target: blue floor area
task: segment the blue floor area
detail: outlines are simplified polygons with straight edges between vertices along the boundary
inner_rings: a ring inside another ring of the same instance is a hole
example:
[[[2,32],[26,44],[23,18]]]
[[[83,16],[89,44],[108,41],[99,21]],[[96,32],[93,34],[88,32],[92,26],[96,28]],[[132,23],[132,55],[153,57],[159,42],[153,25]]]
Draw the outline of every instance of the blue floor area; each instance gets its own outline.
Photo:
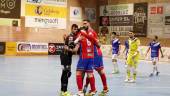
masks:
[[[0,56],[0,96],[59,96],[60,90],[60,82],[61,70],[60,61],[58,56],[17,56],[19,57],[13,56]],[[161,71],[160,76],[149,77],[150,72],[152,71],[152,67],[151,62],[145,61],[141,61],[138,67],[138,71],[137,82],[134,84],[124,83],[125,75],[124,60],[119,60],[119,64],[120,74],[113,75],[111,72],[113,68],[112,63],[110,58],[104,58],[105,69],[108,83],[110,92],[109,90],[108,96],[170,96],[170,64],[163,62],[162,61],[159,65],[160,73]],[[69,87],[68,89],[71,93],[76,94],[77,92],[77,87],[75,77],[75,68],[77,63],[78,57],[74,55],[73,59],[72,72],[73,72],[72,76],[69,81]],[[95,71],[96,85],[98,91],[99,93],[102,89],[102,84],[99,75]]]

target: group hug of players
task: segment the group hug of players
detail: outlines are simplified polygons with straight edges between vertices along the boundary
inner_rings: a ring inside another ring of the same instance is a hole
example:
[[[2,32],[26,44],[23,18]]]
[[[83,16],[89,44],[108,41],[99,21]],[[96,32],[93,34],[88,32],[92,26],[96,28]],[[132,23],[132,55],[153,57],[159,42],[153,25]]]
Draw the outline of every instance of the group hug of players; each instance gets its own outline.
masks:
[[[68,35],[64,35],[64,40],[65,42],[64,49],[60,56],[62,68],[61,83],[61,96],[72,96],[67,90],[68,84],[68,80],[71,75],[71,71],[72,55],[77,53],[79,54],[79,58],[76,69],[76,79],[78,90],[78,94],[77,92],[76,96],[92,96],[96,94],[97,90],[96,90],[94,74],[93,75],[93,70],[96,70],[99,74],[100,75],[103,86],[103,90],[99,94],[99,96],[105,96],[109,90],[108,87],[107,82],[106,75],[104,71],[103,61],[102,52],[100,48],[100,44],[96,33],[91,27],[89,20],[83,20],[82,28],[78,28],[78,25],[74,24],[71,27],[71,33]],[[136,38],[134,33],[132,32],[134,31],[129,31],[129,37],[125,42],[126,59],[126,67],[127,73],[126,77],[125,82],[131,83],[135,83],[137,71],[136,70],[139,59],[140,54],[139,53],[138,48],[140,44],[140,39]],[[117,32],[112,32],[111,38],[112,37],[111,43],[112,45],[112,50],[113,74],[119,73],[119,70],[117,62],[118,56],[120,53],[120,41],[116,33]],[[153,72],[149,76],[153,76],[155,72],[157,76],[159,73],[156,63],[158,60],[159,55],[159,51],[160,49],[162,54],[160,43],[157,41],[158,39],[157,35],[149,45],[149,47],[147,53],[149,52],[149,49],[151,49],[151,55],[153,63]],[[87,92],[86,93],[88,85],[90,85],[91,89]],[[86,76],[85,85],[83,82],[85,78]],[[162,56],[163,58],[163,53]],[[131,75],[132,72],[132,77]]]

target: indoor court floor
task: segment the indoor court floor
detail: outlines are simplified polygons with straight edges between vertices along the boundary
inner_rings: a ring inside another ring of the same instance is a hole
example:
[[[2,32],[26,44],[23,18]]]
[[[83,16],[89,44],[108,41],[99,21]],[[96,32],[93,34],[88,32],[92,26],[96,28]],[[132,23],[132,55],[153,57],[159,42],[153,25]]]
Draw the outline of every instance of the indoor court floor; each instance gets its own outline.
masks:
[[[60,84],[61,68],[60,63],[59,56],[0,56],[0,96],[59,96],[60,92]],[[112,63],[110,58],[104,58],[105,72],[106,70],[107,79],[109,87],[109,92],[107,96],[170,96],[170,65],[166,62],[160,62],[159,67],[160,71],[160,75],[159,76],[149,77],[150,72],[152,71],[152,67],[151,62],[145,61],[140,61],[140,65],[139,63],[138,68],[137,82],[135,83],[124,83],[125,75],[124,60],[119,60],[119,64],[120,74],[111,74],[111,72],[113,68]],[[69,87],[68,89],[71,93],[76,94],[77,92],[77,88],[75,74],[75,70],[78,59],[78,57],[74,55],[72,65],[72,75],[69,81]],[[98,91],[99,93],[102,89],[102,84],[99,75],[95,71],[96,85]],[[94,95],[97,96],[99,95]]]

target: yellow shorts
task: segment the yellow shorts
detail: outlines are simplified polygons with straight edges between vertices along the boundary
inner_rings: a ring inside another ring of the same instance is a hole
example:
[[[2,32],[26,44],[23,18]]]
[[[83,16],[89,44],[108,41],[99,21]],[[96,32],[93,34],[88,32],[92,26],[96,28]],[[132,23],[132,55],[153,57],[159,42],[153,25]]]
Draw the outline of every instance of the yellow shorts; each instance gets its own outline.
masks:
[[[138,54],[133,58],[132,59],[133,55],[129,54],[128,53],[127,60],[127,64],[131,67],[135,67],[136,68],[139,61],[139,54]]]

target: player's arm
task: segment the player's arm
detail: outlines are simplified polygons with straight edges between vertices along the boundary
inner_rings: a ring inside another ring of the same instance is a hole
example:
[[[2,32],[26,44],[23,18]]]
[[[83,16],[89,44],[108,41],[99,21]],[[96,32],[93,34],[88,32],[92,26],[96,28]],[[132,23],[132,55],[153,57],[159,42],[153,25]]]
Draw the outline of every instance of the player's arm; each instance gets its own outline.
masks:
[[[123,52],[124,54],[127,49],[125,46]]]
[[[63,37],[64,41],[64,51],[68,51],[69,47],[68,46],[68,36],[66,36],[66,33]]]
[[[145,54],[146,57],[151,48],[150,46],[152,45],[150,43],[149,46]]]
[[[68,36],[69,35],[65,34],[63,36],[64,43],[65,41]]]
[[[121,45],[120,44],[121,44],[119,40],[119,45],[118,55],[120,55]]]
[[[98,45],[98,40],[92,35],[88,35],[85,30],[81,30],[81,35],[85,37],[91,41],[93,43],[97,45]]]
[[[65,43],[64,47],[64,51],[68,51],[72,52],[72,51],[71,47],[70,49],[68,44],[69,40],[69,36],[67,35],[66,37],[64,36],[63,35]]]
[[[137,45],[137,49],[133,56],[134,57],[138,55],[139,54],[139,50],[138,49],[140,45],[140,40],[138,38],[136,41]]]
[[[77,43],[75,47],[72,51],[73,53],[77,53],[77,51],[78,51],[80,46],[79,43],[78,44]]]
[[[162,56],[161,55],[162,59],[164,57],[163,52],[161,48],[162,47],[159,48]]]
[[[82,34],[78,34],[77,38],[74,40],[74,44],[78,44],[82,39],[83,37],[80,35]]]

